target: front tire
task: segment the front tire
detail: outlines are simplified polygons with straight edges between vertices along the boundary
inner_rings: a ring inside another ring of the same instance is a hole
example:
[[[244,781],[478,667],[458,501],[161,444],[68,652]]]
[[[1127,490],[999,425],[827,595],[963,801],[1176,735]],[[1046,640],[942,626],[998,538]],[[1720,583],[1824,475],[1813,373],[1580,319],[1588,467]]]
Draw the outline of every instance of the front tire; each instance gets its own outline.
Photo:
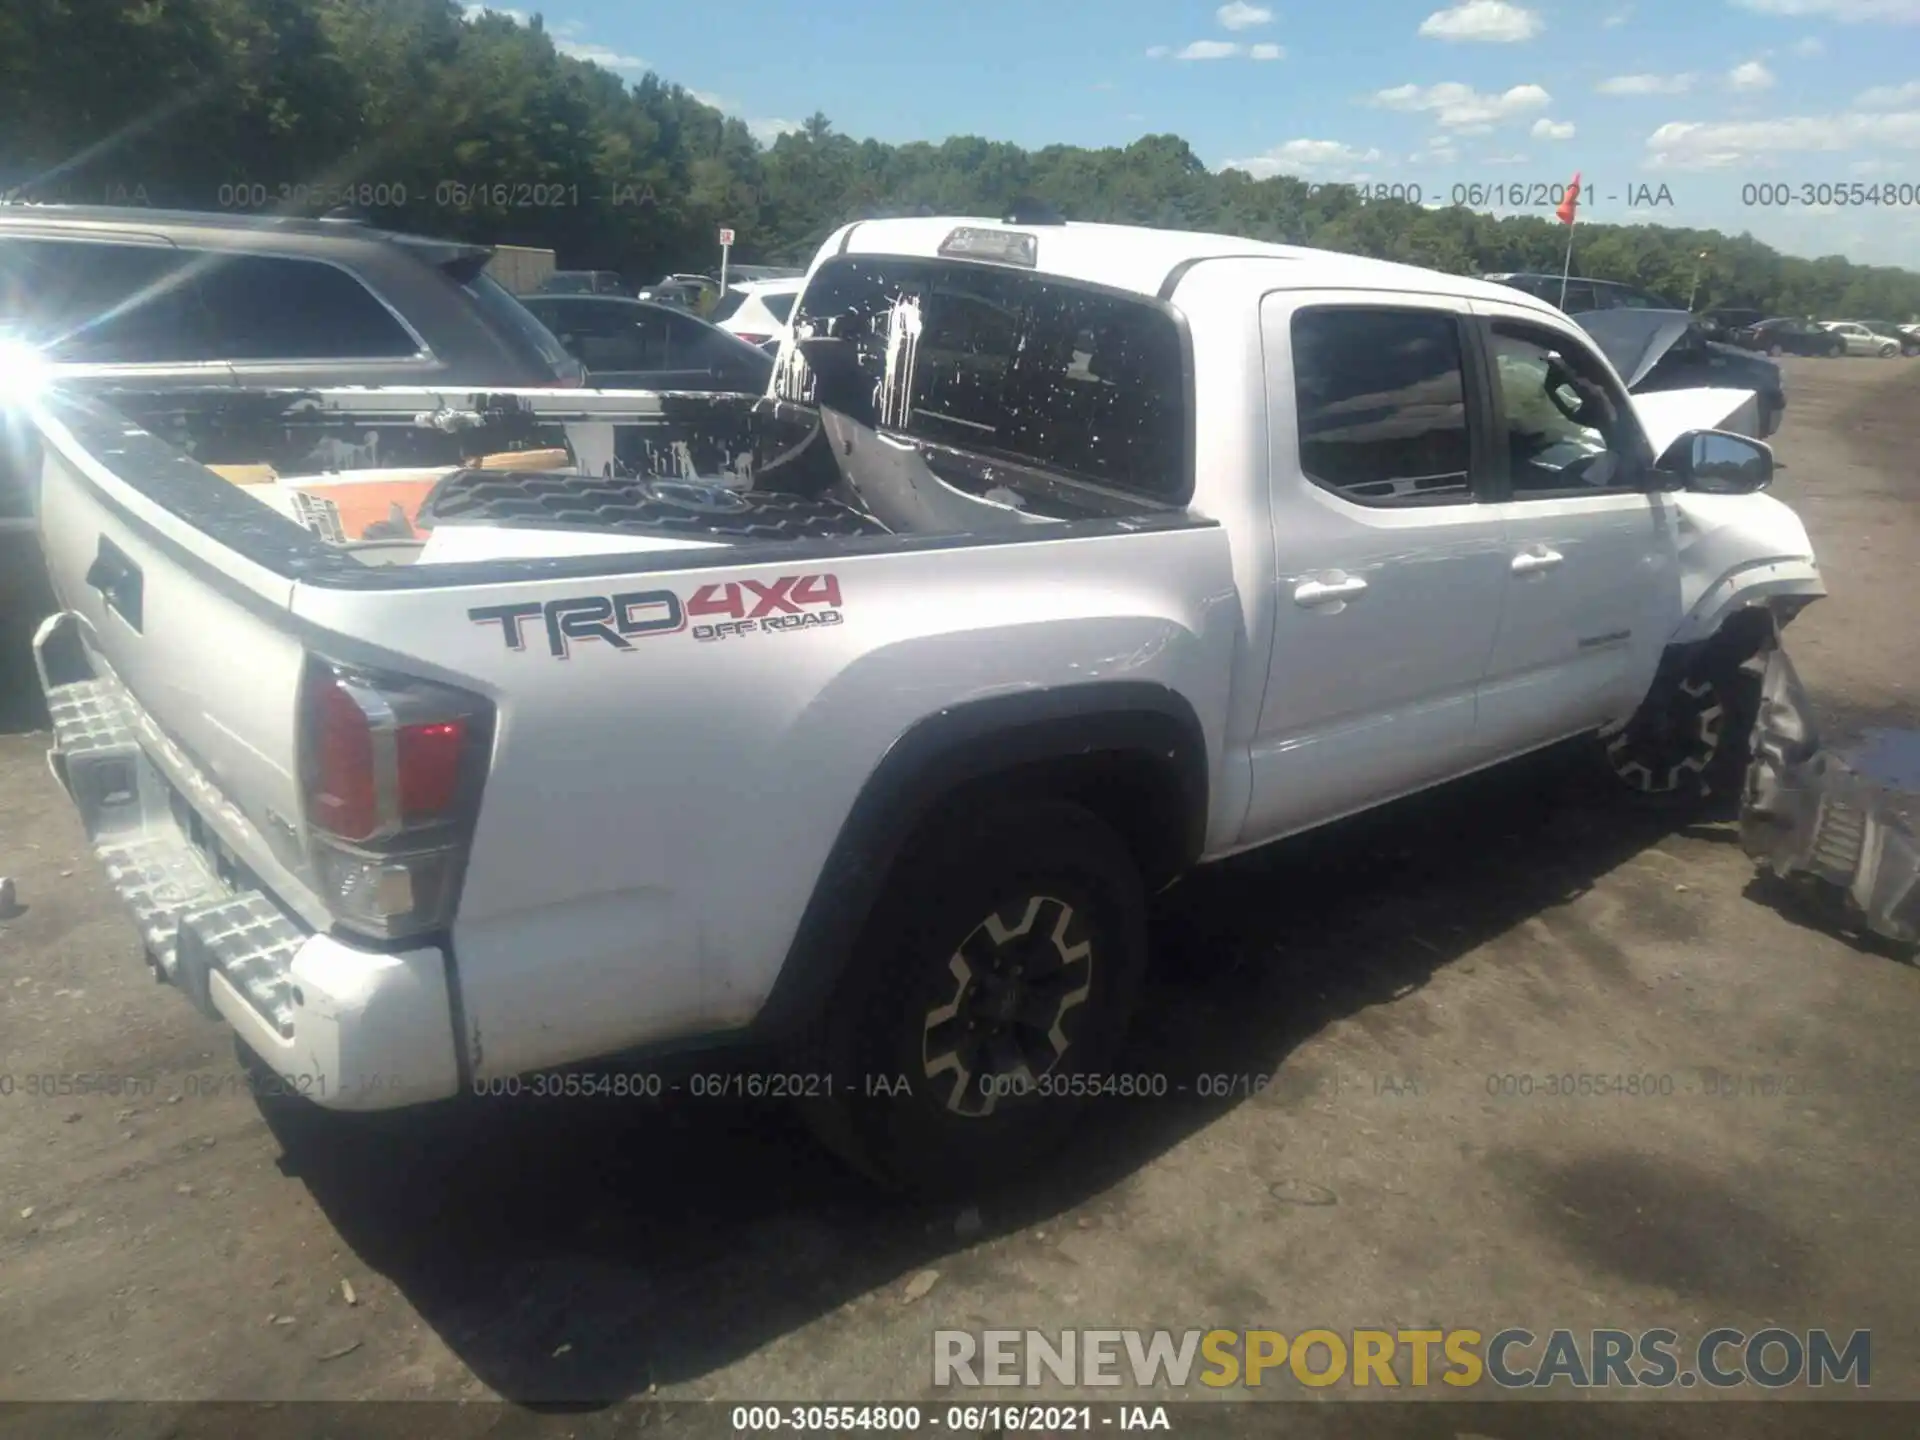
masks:
[[[1602,761],[1617,794],[1642,807],[1666,811],[1693,812],[1717,806],[1738,793],[1747,761],[1756,690],[1752,677],[1739,668],[1708,662],[1662,677],[1625,728],[1601,742]]]
[[[1066,1139],[1092,1078],[1106,1074],[1122,1043],[1138,993],[1146,952],[1145,891],[1131,855],[1110,827],[1081,806],[1055,801],[977,804],[937,820],[898,860],[831,1008],[817,1063],[832,1080],[831,1097],[808,1102],[805,1113],[817,1136],[857,1169],[890,1188],[933,1194],[978,1190],[1031,1169]]]

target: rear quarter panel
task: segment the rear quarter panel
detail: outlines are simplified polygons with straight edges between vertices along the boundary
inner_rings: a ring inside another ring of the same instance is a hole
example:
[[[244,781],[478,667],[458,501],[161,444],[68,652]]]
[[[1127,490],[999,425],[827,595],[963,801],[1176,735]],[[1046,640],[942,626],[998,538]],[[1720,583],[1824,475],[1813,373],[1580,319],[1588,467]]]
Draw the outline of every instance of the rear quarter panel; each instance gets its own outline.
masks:
[[[485,692],[499,707],[494,756],[453,938],[474,1073],[485,1078],[751,1022],[773,986],[828,852],[861,789],[886,751],[918,720],[967,701],[1024,690],[1119,679],[1155,681],[1187,698],[1203,721],[1216,795],[1239,617],[1225,532],[1204,528],[842,557],[828,561],[421,591],[361,592],[300,587],[294,607],[302,622],[344,637],[342,658],[390,663]],[[700,642],[690,629],[638,638],[630,651],[575,641],[557,658],[537,621],[514,651],[499,624],[471,620],[472,607],[666,588],[688,601],[703,585],[832,574],[841,593],[840,624]]]

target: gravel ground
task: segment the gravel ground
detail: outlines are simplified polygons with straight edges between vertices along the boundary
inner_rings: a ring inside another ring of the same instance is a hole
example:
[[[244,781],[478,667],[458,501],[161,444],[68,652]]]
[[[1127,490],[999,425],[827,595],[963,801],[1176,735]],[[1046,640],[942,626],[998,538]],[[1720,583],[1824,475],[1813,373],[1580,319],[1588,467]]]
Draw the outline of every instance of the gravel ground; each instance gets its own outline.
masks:
[[[0,1399],[478,1399],[932,1399],[931,1329],[1064,1326],[1505,1328],[1871,1328],[1876,1399],[1920,1399],[1920,1249],[1904,1228],[1920,1184],[1913,1132],[1920,975],[1760,901],[1729,825],[1670,830],[1595,802],[1552,757],[1194,877],[1160,906],[1159,974],[1128,1068],[1190,1087],[1184,1096],[1103,1104],[1057,1171],[956,1212],[883,1203],[822,1158],[779,1107],[734,1103],[472,1101],[347,1129],[268,1115],[244,1091],[225,1033],[146,978],[132,930],[107,894],[33,732],[0,736],[0,872],[16,877],[25,911],[0,925],[0,1203]],[[1789,633],[1805,678],[1835,725],[1915,724],[1920,662],[1920,363],[1791,360],[1778,489],[1812,528],[1833,592]],[[1496,1097],[1497,1078],[1572,1072],[1663,1076],[1648,1096]],[[1200,1075],[1273,1077],[1262,1094],[1203,1101]],[[28,1094],[51,1076],[102,1076],[128,1093]]]

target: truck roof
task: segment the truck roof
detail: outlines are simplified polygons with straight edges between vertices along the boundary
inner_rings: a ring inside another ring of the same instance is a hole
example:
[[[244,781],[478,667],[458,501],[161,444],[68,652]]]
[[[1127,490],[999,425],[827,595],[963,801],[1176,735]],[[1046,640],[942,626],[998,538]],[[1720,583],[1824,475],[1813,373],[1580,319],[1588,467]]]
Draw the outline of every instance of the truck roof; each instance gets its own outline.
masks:
[[[1199,262],[1219,257],[1286,261],[1298,266],[1297,285],[1402,290],[1493,300],[1557,314],[1554,307],[1514,289],[1483,280],[1337,252],[1253,240],[1230,235],[1095,223],[1012,224],[996,218],[949,216],[860,221],[840,233],[842,252],[934,257],[951,231],[962,226],[1031,234],[1039,238],[1037,271],[1151,296],[1168,296],[1184,271]]]

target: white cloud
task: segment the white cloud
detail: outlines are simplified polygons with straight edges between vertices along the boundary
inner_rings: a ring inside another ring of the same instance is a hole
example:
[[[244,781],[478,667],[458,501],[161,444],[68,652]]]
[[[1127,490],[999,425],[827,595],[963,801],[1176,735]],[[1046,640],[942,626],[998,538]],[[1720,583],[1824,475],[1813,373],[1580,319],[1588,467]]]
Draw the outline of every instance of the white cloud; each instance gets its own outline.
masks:
[[[1761,61],[1753,60],[1734,67],[1727,75],[1728,88],[1745,93],[1756,93],[1771,88],[1775,83],[1775,77]]]
[[[1443,40],[1511,43],[1529,40],[1542,31],[1543,25],[1537,12],[1500,0],[1464,0],[1460,5],[1431,13],[1419,27],[1419,35]]]
[[[1904,162],[1885,159],[1868,159],[1849,163],[1849,172],[1862,176],[1900,173],[1907,168]]]
[[[1599,93],[1617,96],[1635,96],[1684,93],[1692,87],[1698,77],[1692,73],[1665,75],[1641,73],[1611,77],[1600,82],[1596,88]]]
[[[1156,45],[1145,51],[1149,59],[1171,58],[1177,61],[1212,61],[1244,56],[1256,61],[1273,61],[1283,59],[1286,53],[1284,47],[1273,43],[1261,43],[1245,46],[1235,42],[1212,40],[1201,40],[1192,42],[1177,50],[1165,45]]]
[[[1535,138],[1559,141],[1573,138],[1576,133],[1576,127],[1573,122],[1559,122],[1543,117],[1535,122],[1529,133]]]
[[[1617,28],[1627,23],[1633,13],[1633,6],[1629,4],[1607,16],[1602,22],[1603,28]]]
[[[720,111],[724,114],[731,113],[734,109],[733,102],[714,92],[689,89],[687,93],[693,98],[703,104]]]
[[[1913,81],[1899,86],[1881,86],[1870,88],[1856,97],[1853,103],[1855,108],[1866,110],[1896,110],[1904,106],[1920,101],[1920,81]]]
[[[1225,160],[1215,168],[1241,170],[1260,180],[1284,174],[1302,174],[1333,183],[1350,183],[1368,178],[1382,163],[1390,167],[1394,162],[1385,158],[1380,150],[1349,145],[1343,142],[1302,138],[1288,141],[1259,156]]]
[[[1813,58],[1822,55],[1825,51],[1825,44],[1819,37],[1810,36],[1802,39],[1794,44],[1791,48],[1794,55],[1804,58]]]
[[[1423,88],[1412,83],[1376,92],[1370,102],[1379,107],[1410,112],[1434,111],[1438,124],[1449,130],[1495,124],[1547,106],[1552,98],[1544,88],[1533,84],[1517,85],[1498,95],[1484,94],[1458,82],[1446,82]]]
[[[634,73],[645,72],[651,68],[649,62],[640,57],[622,54],[604,45],[561,39],[556,39],[554,43],[557,51],[574,59],[594,64],[617,73]]]
[[[1236,31],[1270,23],[1274,17],[1271,9],[1249,3],[1245,0],[1229,0],[1218,8],[1215,19],[1225,28]]]
[[[1504,166],[1519,165],[1529,163],[1529,157],[1522,153],[1515,153],[1490,156],[1483,158],[1479,163],[1489,166]]]
[[[1288,141],[1257,157],[1224,161],[1223,167],[1243,170],[1259,178],[1296,170],[1324,170],[1330,168],[1345,168],[1377,162],[1382,158],[1380,150],[1368,148],[1364,150],[1337,141],[1302,138]]]
[[[1781,16],[1829,18],[1844,23],[1920,23],[1920,0],[1732,0],[1742,8]]]
[[[1881,148],[1920,150],[1920,110],[1873,114],[1852,113],[1724,123],[1696,122],[1670,122],[1659,127],[1646,141],[1648,166],[1655,168],[1708,169],[1761,162],[1785,153],[1825,153]]]
[[[804,128],[802,122],[788,119],[768,118],[749,120],[745,122],[750,133],[763,144],[770,144],[782,134],[801,132]]]
[[[577,60],[594,64],[613,72],[627,74],[646,72],[653,67],[644,58],[623,54],[607,46],[571,38],[579,34],[582,27],[579,21],[568,21],[546,28],[557,52]],[[531,25],[532,15],[519,9],[470,3],[463,6],[463,19],[473,23],[488,14],[501,16],[523,26]]]

